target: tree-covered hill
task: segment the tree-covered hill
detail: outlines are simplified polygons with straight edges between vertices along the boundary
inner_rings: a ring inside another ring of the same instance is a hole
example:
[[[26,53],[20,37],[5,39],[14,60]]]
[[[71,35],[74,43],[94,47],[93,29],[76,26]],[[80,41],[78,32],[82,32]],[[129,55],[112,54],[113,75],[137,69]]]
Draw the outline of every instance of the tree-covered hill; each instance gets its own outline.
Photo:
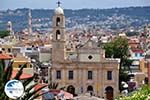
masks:
[[[85,22],[90,21],[96,22],[100,21],[104,21],[108,19],[108,17],[119,16],[123,16],[124,20],[129,20],[129,19],[133,20],[133,23],[130,25],[138,25],[148,23],[150,22],[150,5],[148,8],[148,6],[146,7],[133,7],[121,8],[103,9],[82,9],[76,10],[66,9],[64,10],[65,14],[66,17],[71,20],[75,20],[78,24],[83,23],[88,24]],[[0,29],[6,29],[6,25],[8,21],[12,21],[13,25],[13,28],[16,30],[21,30],[27,27],[28,23],[28,13],[29,9],[25,8],[21,9],[11,10],[1,11],[0,12]],[[33,24],[37,24],[38,22],[39,21],[39,23],[43,24],[47,23],[48,24],[46,27],[50,27],[51,24],[47,22],[50,22],[52,18],[53,13],[54,15],[54,10],[50,9],[33,9],[32,11],[31,9],[33,21]],[[70,25],[68,24],[69,27],[73,26],[74,25]],[[36,19],[40,19],[40,22],[39,20]],[[138,21],[140,22],[135,22]],[[44,27],[46,26],[42,26]]]

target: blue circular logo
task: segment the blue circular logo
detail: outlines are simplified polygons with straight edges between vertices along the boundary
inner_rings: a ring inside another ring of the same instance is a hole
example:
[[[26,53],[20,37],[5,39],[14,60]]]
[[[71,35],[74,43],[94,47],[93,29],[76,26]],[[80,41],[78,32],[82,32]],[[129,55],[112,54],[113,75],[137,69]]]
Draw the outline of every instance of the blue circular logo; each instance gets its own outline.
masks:
[[[24,92],[24,87],[22,83],[20,81],[16,80],[11,80],[7,82],[5,86],[5,92],[8,97],[12,99],[16,99],[22,96]]]

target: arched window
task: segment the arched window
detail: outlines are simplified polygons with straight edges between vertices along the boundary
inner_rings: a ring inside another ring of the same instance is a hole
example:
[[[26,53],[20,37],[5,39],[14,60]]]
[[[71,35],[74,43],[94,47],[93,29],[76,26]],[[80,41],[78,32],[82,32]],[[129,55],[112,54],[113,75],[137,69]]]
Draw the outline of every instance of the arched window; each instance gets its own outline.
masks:
[[[93,88],[90,84],[87,88],[87,92],[93,92]]]
[[[75,95],[75,87],[73,85],[69,85],[67,88],[67,92],[71,93],[71,94]]]
[[[60,40],[61,36],[60,31],[58,29],[56,32],[56,40]]]
[[[56,19],[56,26],[59,26],[60,24],[60,18],[58,16]]]

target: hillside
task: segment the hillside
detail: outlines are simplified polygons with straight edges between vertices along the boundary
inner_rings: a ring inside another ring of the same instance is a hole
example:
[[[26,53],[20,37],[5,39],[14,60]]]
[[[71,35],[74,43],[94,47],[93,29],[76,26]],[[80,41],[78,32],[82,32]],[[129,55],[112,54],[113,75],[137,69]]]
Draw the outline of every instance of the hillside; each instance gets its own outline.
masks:
[[[139,27],[145,24],[146,24],[150,23],[150,7],[130,7],[126,8],[121,8],[103,9],[81,9],[77,10],[65,9],[64,11],[67,18],[67,27],[73,27],[77,25],[91,25],[91,23],[95,25],[105,26],[110,25],[108,26],[112,29],[123,28],[127,28],[127,26]],[[16,29],[14,30],[19,31],[27,27],[28,23],[28,13],[29,9],[25,8],[23,9],[10,10],[4,11],[0,11],[0,28],[1,30],[6,29],[6,25],[8,21],[11,21],[13,24],[13,29]],[[32,21],[34,30],[35,29],[46,29],[51,27],[51,22],[52,16],[54,13],[54,11],[53,10],[45,9],[34,9],[30,12],[32,12],[32,16],[33,20]]]

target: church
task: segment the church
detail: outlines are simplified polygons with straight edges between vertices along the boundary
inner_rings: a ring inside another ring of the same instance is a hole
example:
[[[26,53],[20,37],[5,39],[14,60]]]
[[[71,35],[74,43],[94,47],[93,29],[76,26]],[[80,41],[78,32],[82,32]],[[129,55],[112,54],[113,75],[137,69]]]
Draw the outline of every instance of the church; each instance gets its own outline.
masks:
[[[66,40],[65,19],[65,15],[63,10],[60,6],[60,3],[58,3],[58,7],[55,9],[54,14],[52,21],[52,31],[53,35],[52,44],[52,53],[51,57],[52,59],[52,64],[51,68],[49,72],[51,72],[49,77],[50,77],[49,81],[56,82],[58,82],[60,87],[65,87],[66,90],[74,95],[78,95],[87,93],[91,93],[93,95],[110,100],[112,100],[116,97],[117,97],[119,93],[119,88],[118,90],[119,84],[119,66],[120,60],[118,59],[109,58],[105,58],[105,52],[102,48],[98,47],[97,47],[96,43],[89,39],[83,46],[76,48],[75,53],[76,51],[76,56],[72,59],[68,59],[68,57],[66,51]]]

